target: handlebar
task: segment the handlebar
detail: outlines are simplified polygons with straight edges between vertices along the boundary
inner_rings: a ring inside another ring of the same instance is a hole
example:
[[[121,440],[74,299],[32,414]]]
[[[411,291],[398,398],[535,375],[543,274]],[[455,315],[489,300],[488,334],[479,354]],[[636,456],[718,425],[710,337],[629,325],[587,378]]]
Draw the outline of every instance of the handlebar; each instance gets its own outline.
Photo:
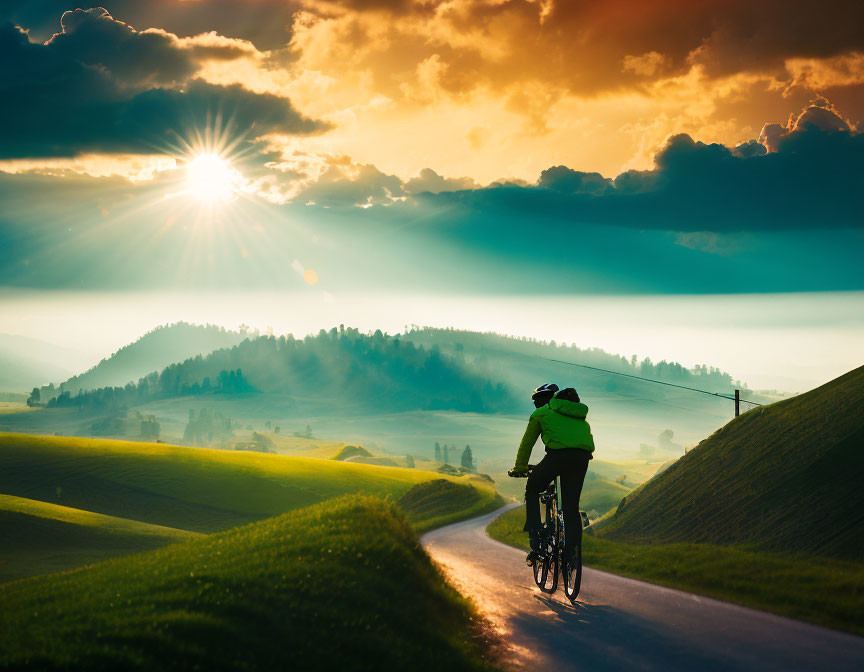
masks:
[[[507,472],[507,475],[512,478],[527,478],[533,470],[535,465],[528,465],[525,471],[520,473],[516,473],[512,469]]]

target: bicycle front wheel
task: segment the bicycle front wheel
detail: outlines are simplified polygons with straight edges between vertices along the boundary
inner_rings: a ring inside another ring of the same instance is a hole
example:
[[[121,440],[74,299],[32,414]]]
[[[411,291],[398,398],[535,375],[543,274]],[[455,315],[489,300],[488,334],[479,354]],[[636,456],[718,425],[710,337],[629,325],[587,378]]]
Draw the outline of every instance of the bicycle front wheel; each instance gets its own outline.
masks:
[[[546,528],[546,533],[544,547],[544,557],[545,573],[543,585],[538,584],[542,591],[551,594],[556,592],[558,584],[561,528],[557,508],[552,504],[547,512],[547,520],[549,521]]]
[[[547,580],[549,567],[548,562],[548,558],[544,557],[535,557],[533,565],[533,573],[535,584],[543,591]]]

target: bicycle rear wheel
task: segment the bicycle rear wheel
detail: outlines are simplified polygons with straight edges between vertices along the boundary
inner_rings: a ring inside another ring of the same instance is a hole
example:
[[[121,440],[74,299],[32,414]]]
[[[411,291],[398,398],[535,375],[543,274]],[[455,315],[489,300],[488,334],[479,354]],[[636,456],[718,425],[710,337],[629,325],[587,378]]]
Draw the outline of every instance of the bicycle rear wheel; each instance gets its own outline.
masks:
[[[565,595],[571,603],[575,603],[579,594],[581,587],[582,570],[581,543],[579,543],[573,553],[572,557],[564,559],[562,575],[564,583],[564,591]]]
[[[560,531],[557,507],[554,501],[547,506],[547,521],[543,548],[544,556],[545,574],[543,584],[537,584],[542,591],[551,594],[557,590],[559,570],[560,542]]]

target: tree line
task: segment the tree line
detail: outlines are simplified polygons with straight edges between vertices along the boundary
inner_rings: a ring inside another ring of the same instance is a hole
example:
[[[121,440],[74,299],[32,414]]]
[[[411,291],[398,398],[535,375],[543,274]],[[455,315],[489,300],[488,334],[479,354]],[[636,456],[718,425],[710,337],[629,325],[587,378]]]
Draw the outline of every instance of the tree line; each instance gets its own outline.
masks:
[[[75,407],[101,411],[144,404],[155,400],[187,395],[277,393],[342,405],[354,409],[399,411],[410,410],[454,410],[470,412],[493,412],[513,410],[513,395],[503,384],[479,374],[468,364],[434,346],[428,348],[378,331],[368,335],[342,326],[304,338],[262,336],[166,367],[123,387],[108,387],[71,394],[67,389],[46,403],[49,408]],[[38,390],[34,390],[30,403],[38,403]]]

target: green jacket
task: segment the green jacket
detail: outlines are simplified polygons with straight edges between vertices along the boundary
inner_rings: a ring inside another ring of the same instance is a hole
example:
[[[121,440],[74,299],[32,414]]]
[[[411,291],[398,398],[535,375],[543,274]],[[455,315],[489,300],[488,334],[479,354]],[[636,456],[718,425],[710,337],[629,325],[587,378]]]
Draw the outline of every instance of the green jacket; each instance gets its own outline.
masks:
[[[582,403],[553,398],[549,403],[534,411],[531,416],[518,450],[514,469],[519,470],[524,469],[528,464],[533,447],[538,437],[542,437],[542,441],[548,449],[579,448],[593,453],[595,447],[589,424],[585,419],[589,408]]]

